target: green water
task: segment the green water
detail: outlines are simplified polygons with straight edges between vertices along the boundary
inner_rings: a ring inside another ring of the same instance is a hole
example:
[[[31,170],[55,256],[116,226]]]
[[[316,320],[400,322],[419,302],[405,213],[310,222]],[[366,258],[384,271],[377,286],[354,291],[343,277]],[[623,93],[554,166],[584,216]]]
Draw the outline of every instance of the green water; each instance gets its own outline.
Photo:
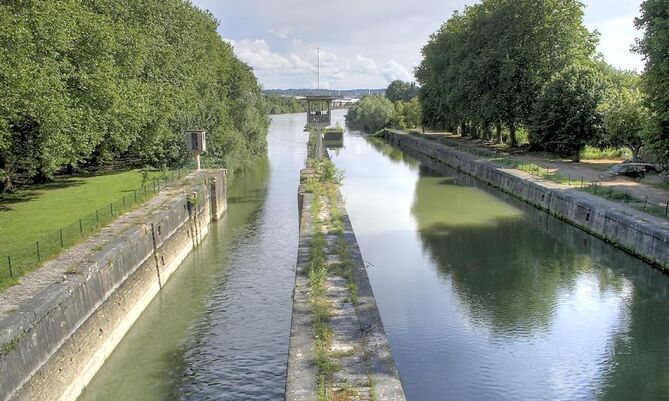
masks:
[[[409,400],[669,400],[669,277],[635,258],[579,230],[455,172],[437,174],[426,165],[381,141],[347,133],[344,148],[331,153],[335,164],[345,172],[344,198],[365,259],[395,361]]]

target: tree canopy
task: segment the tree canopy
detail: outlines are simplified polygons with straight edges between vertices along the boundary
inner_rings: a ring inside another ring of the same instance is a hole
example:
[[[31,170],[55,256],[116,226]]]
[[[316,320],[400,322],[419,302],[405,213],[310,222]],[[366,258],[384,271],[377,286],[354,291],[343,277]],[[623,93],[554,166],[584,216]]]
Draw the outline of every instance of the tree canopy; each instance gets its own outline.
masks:
[[[377,95],[370,95],[364,97],[357,103],[350,108],[346,116],[346,123],[352,128],[368,132],[375,132],[386,127],[390,124],[395,112],[395,108],[392,102],[383,96]]]
[[[211,15],[182,0],[93,0],[84,2],[77,0],[40,0],[26,1],[10,0],[0,4],[0,189],[10,188],[14,182],[44,181],[60,170],[96,165],[121,157],[133,158],[157,165],[179,165],[188,158],[183,145],[182,131],[195,128],[208,130],[208,160],[234,169],[265,150],[268,122],[264,112],[260,88],[251,69],[234,56],[231,46],[216,33],[217,23]]]
[[[418,95],[418,88],[414,82],[407,82],[399,80],[395,80],[391,82],[386,90],[386,96],[391,102],[403,101],[407,102],[411,100]]]
[[[644,76],[644,90],[647,96],[647,103],[649,108],[653,113],[652,117],[654,126],[647,136],[647,141],[660,163],[665,169],[669,167],[669,78],[669,24],[669,0],[645,0],[641,6],[641,16],[636,21],[637,27],[644,30],[644,37],[639,41],[638,51],[645,56],[646,64],[646,70]]]
[[[491,137],[490,127],[495,126],[499,132],[503,124],[508,129],[511,144],[516,145],[516,130],[530,121],[534,105],[547,81],[556,74],[572,64],[589,60],[594,52],[597,40],[583,25],[583,4],[576,0],[483,0],[482,3],[467,7],[462,13],[456,12],[429,40],[422,50],[423,59],[415,73],[421,86],[420,97],[423,110],[423,124],[431,128],[453,130],[460,128],[466,131]]]

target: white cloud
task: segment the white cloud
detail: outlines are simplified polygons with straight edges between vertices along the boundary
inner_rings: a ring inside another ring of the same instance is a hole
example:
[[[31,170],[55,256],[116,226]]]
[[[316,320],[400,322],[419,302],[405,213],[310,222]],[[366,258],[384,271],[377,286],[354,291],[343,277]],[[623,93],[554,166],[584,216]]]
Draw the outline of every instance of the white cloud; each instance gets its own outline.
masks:
[[[307,87],[316,82],[317,57],[316,48],[321,47],[321,84],[338,88],[363,87],[384,87],[393,79],[413,80],[413,70],[421,60],[420,50],[431,34],[456,11],[479,0],[423,0],[392,2],[377,0],[340,0],[336,2],[309,2],[305,0],[255,0],[244,2],[237,0],[192,0],[195,4],[212,12],[220,22],[219,32],[225,37],[232,39],[239,57],[254,67],[261,83],[268,88]],[[630,53],[629,48],[639,34],[633,29],[632,18],[639,13],[640,0],[619,0],[613,8],[611,0],[586,0],[585,19],[588,29],[597,29],[602,33],[600,49],[608,62],[618,67],[640,69],[643,65],[640,55]]]
[[[394,60],[391,60],[383,65],[382,70],[383,76],[390,82],[397,79],[405,81],[414,81],[413,75],[405,67]]]

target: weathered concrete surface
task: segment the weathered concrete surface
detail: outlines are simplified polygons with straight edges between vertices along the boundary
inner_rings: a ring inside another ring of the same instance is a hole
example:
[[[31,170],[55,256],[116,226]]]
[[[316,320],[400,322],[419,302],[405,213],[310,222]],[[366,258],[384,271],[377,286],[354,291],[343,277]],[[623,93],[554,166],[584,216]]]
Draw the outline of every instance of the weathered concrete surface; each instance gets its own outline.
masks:
[[[669,222],[610,201],[573,189],[567,189],[558,184],[532,176],[526,173],[504,169],[480,159],[475,156],[417,136],[404,134],[392,131],[385,131],[383,135],[394,145],[423,160],[435,162],[430,166],[440,172],[440,166],[450,167],[475,178],[549,213],[641,258],[650,263],[669,271]]]
[[[335,361],[341,368],[326,385],[326,391],[341,392],[336,399],[349,400],[406,400],[399,375],[395,367],[379,313],[356,238],[341,195],[337,193],[336,205],[342,218],[344,235],[357,287],[357,301],[353,303],[345,278],[335,273],[330,274],[327,279],[327,299],[331,306],[332,317],[329,324],[333,334],[331,352],[338,355]],[[308,272],[310,251],[315,218],[323,222],[330,271],[336,271],[336,266],[341,263],[340,257],[335,250],[340,237],[331,230],[328,223],[331,219],[328,206],[323,206],[322,216],[312,216],[311,205],[314,194],[305,191],[301,185],[298,196],[298,202],[300,214],[300,233],[295,288],[293,298],[293,312],[286,386],[286,401],[315,401],[317,397],[317,375],[315,364],[313,321],[311,315]],[[314,174],[311,170],[306,169],[301,172],[301,181]],[[323,197],[323,203],[328,201]]]
[[[209,221],[219,219],[225,211],[225,172],[221,170],[205,170],[190,175],[179,185],[165,190],[141,208],[122,217],[76,249],[67,252],[49,263],[68,262],[68,273],[19,306],[17,310],[0,321],[0,400],[75,400],[144,309],[187,255],[207,234]],[[72,258],[69,252],[79,252],[80,257]]]

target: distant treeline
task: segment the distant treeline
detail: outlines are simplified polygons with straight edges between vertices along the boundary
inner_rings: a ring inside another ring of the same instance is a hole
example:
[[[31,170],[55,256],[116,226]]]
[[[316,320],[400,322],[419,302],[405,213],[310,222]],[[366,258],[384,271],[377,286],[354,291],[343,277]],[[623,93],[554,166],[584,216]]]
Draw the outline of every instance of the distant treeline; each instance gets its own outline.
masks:
[[[72,171],[113,161],[122,157],[156,165],[178,166],[188,160],[181,132],[197,127],[208,131],[206,162],[235,169],[265,152],[268,123],[259,86],[251,69],[234,56],[232,48],[217,33],[217,23],[211,14],[200,10],[184,0],[48,0],[12,1],[0,4],[0,165],[0,190],[9,190],[17,183],[44,182],[60,171]]]
[[[306,112],[306,101],[296,99],[293,97],[276,95],[272,94],[267,94],[265,97],[265,106],[268,114],[280,114],[295,113]]]

